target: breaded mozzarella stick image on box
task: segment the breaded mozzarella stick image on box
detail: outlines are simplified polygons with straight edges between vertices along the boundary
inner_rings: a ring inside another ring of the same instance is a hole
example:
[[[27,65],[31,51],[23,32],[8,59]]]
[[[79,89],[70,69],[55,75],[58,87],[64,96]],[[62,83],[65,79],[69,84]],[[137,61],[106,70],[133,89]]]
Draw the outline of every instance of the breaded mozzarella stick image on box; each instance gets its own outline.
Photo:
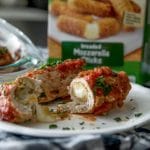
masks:
[[[110,0],[111,3],[117,16],[121,23],[123,23],[124,16],[126,12],[140,12],[140,8],[138,8],[138,6],[135,2],[128,0]],[[123,24],[123,29],[126,31],[133,31],[135,28],[136,27],[130,26]]]
[[[130,2],[132,6],[135,13],[141,13],[141,7],[136,3],[132,0],[130,0]]]
[[[95,15],[95,16],[104,17],[112,16],[113,14],[112,7],[109,3],[105,3],[92,0],[69,0],[68,3],[68,4],[71,9],[81,13]]]
[[[49,10],[50,10],[50,11],[54,16],[67,15],[71,17],[76,18],[82,19],[90,22],[94,19],[93,18],[91,15],[85,15],[84,13],[84,15],[75,11],[70,9],[67,4],[68,3],[58,0],[56,0],[52,2],[50,6],[51,6]]]
[[[80,19],[69,17],[70,16],[61,15],[58,19],[57,25],[60,30],[67,33],[78,36],[88,39],[93,39],[91,40],[98,39],[106,37],[117,34],[120,30],[120,23],[114,18],[103,18],[99,20],[92,20],[94,21],[90,23],[86,21]]]
[[[118,18],[121,20],[123,20],[124,14],[126,12],[134,12],[133,8],[130,2],[130,0],[110,0],[113,7],[116,13]]]
[[[141,8],[134,0],[130,0],[130,2],[132,6],[135,13],[140,13],[141,12]],[[111,4],[110,0],[95,0],[97,1],[106,3],[110,3]]]

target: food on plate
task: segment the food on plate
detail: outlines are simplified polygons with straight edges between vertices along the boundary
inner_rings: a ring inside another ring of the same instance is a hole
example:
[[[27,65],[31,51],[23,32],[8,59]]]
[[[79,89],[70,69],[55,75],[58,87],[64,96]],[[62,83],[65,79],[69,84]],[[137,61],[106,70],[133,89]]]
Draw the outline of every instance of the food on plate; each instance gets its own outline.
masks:
[[[90,0],[68,0],[68,4],[71,9],[78,12],[85,14],[89,14],[101,17],[109,17],[113,15],[113,10],[111,5],[109,4],[111,3],[96,2],[98,1]]]
[[[85,61],[82,59],[76,59],[72,60],[68,59],[63,62],[58,62],[58,65],[57,62],[52,66],[44,66],[44,68],[35,70],[36,71],[32,71],[26,74],[22,77],[19,78],[27,78],[32,79],[35,81],[40,81],[40,85],[43,91],[39,97],[38,98],[38,102],[41,103],[49,102],[54,100],[57,98],[69,96],[68,95],[67,87],[75,76],[82,70],[84,65],[85,65]]]
[[[21,123],[27,121],[52,122],[65,118],[69,114],[79,114],[88,113],[96,115],[100,115],[104,114],[108,112],[112,109],[117,106],[121,107],[123,103],[131,88],[128,77],[125,72],[121,72],[117,73],[113,72],[109,67],[99,67],[91,70],[87,70],[83,71],[83,66],[85,65],[85,61],[81,59],[75,59],[73,60],[66,60],[63,62],[57,62],[53,64],[47,64],[43,66],[39,69],[29,72],[19,77],[14,81],[10,83],[5,83],[0,86],[0,119],[6,121],[17,123]],[[53,108],[55,112],[50,112]]]
[[[36,122],[34,121],[45,122],[53,122],[64,118],[65,116],[66,118],[66,114],[61,113],[61,114],[50,113],[49,108],[47,105],[42,105],[37,102],[37,98],[41,92],[41,88],[39,85],[39,83],[35,83],[35,81],[34,80],[26,79],[29,81],[26,81],[28,85],[28,86],[25,91],[25,89],[20,90],[22,89],[21,85],[15,84],[9,84],[11,83],[5,84],[0,86],[0,120],[8,121],[9,122],[20,123],[28,121]],[[19,82],[23,82],[21,81],[16,81]]]
[[[34,89],[30,88],[29,87],[28,91],[22,90],[22,91],[18,89],[21,89],[21,84],[19,88],[18,85],[14,84],[5,84],[0,86],[0,119],[6,121],[20,123],[26,121],[35,119],[33,117],[35,110],[35,108],[33,102],[36,98],[34,94],[37,92],[27,95],[27,92],[31,92],[29,91]],[[32,82],[28,84],[32,85],[35,82],[31,81]],[[35,88],[34,85],[33,88]]]
[[[123,106],[123,102],[128,94],[131,88],[131,86],[128,78],[125,72],[122,71],[118,73],[113,72],[109,67],[100,67],[92,70],[89,70],[81,72],[78,75],[71,83],[69,87],[69,93],[71,97],[72,102],[65,104],[58,105],[58,111],[62,112],[65,111],[72,113],[82,114],[85,113],[92,113],[96,115],[102,115],[108,112],[112,109],[117,106],[119,107]]]
[[[90,23],[84,20],[64,15],[62,15],[58,18],[57,25],[58,27],[61,31],[78,36],[83,37],[87,39],[97,39],[106,37],[117,34],[119,32],[120,32],[121,25],[120,24],[115,18],[111,18],[107,17],[99,20],[94,19],[92,23],[91,21]]]
[[[7,65],[13,62],[14,61],[11,55],[6,47],[0,47],[0,66]]]
[[[53,66],[44,66],[40,69],[37,69],[19,77],[13,82],[11,83],[7,83],[0,85],[0,119],[3,120],[11,122],[18,122],[16,123],[37,119],[36,114],[36,113],[40,114],[44,114],[38,108],[45,109],[45,108],[39,105],[42,103],[49,102],[54,100],[58,98],[62,98],[68,96],[67,85],[68,87],[70,83],[75,76],[81,71],[83,66],[85,65],[85,61],[81,59],[78,59],[74,60],[66,60],[63,62],[56,64]],[[38,120],[40,120],[41,116],[38,116]]]
[[[94,18],[90,15],[84,15],[75,11],[71,10],[68,6],[66,2],[58,0],[56,0],[52,2],[50,10],[51,12],[54,16],[67,15],[74,18],[77,18],[88,21],[89,22],[91,22],[93,19]]]

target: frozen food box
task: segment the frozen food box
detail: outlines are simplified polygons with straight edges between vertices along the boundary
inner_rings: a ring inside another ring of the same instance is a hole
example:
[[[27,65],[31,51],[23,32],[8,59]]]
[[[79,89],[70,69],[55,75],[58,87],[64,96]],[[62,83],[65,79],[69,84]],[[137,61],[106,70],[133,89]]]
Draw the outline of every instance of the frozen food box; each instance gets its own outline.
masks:
[[[142,84],[147,87],[150,87],[150,1],[148,0],[147,1],[147,5],[146,5],[147,7],[146,12],[144,32],[143,45],[142,57],[141,74]]]
[[[141,63],[143,44],[143,40],[146,6],[146,0],[49,0],[48,30],[48,42],[49,54],[50,58],[59,58],[63,59],[74,58],[84,58],[89,66],[87,67],[100,66],[111,66],[115,71],[123,70],[127,72],[130,78],[133,82],[141,83],[140,70],[141,72]]]

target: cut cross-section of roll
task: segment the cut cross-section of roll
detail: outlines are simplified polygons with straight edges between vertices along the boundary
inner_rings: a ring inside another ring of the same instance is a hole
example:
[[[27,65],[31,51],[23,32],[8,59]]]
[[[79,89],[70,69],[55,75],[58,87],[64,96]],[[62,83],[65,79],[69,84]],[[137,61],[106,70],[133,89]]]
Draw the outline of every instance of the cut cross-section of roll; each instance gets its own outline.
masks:
[[[19,123],[31,120],[35,120],[47,122],[48,121],[50,122],[54,120],[56,115],[48,113],[44,110],[48,109],[48,105],[44,107],[45,106],[41,106],[41,102],[42,103],[53,101],[58,98],[62,98],[68,96],[68,92],[67,88],[72,80],[82,69],[85,63],[85,61],[81,59],[77,59],[73,60],[67,60],[63,62],[56,64],[53,66],[49,66],[47,65],[40,69],[35,69],[35,70],[28,73],[17,78],[14,82],[10,83],[5,83],[1,85],[0,86],[0,120],[3,120],[11,122]]]
[[[39,97],[38,98],[38,102],[41,103],[49,102],[54,100],[58,98],[62,98],[68,96],[68,92],[67,87],[75,76],[81,71],[82,71],[84,64],[85,66],[85,61],[82,59],[69,59],[52,66],[46,66],[45,68],[36,70],[28,73],[25,76],[41,82],[41,87],[43,91]]]
[[[131,88],[131,86],[129,82],[129,80],[125,72],[114,73],[110,68],[106,67],[102,67],[100,68],[96,68],[93,70],[84,71],[80,73],[79,74],[71,83],[69,87],[69,93],[71,97],[72,101],[64,105],[63,104],[58,106],[58,111],[66,111],[72,113],[92,113],[96,115],[100,115],[104,114],[108,112],[112,109],[117,106],[121,107],[123,105],[123,101],[124,101]]]
[[[4,84],[0,86],[0,120],[1,120],[18,123],[31,120],[34,120],[35,110],[34,103],[37,102],[38,92],[39,94],[41,90],[38,81],[37,83],[31,79],[25,78],[21,79],[17,79],[17,84],[12,83],[10,84]]]

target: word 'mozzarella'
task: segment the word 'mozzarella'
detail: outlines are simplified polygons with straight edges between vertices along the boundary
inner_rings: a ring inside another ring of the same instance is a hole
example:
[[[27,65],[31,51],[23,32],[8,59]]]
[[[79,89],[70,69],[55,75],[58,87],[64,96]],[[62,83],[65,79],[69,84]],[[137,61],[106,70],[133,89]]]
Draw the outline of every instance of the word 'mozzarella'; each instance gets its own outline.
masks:
[[[78,48],[74,48],[73,51],[73,55],[76,56],[80,56],[95,57],[110,57],[110,52],[104,49],[100,50],[85,50]]]

